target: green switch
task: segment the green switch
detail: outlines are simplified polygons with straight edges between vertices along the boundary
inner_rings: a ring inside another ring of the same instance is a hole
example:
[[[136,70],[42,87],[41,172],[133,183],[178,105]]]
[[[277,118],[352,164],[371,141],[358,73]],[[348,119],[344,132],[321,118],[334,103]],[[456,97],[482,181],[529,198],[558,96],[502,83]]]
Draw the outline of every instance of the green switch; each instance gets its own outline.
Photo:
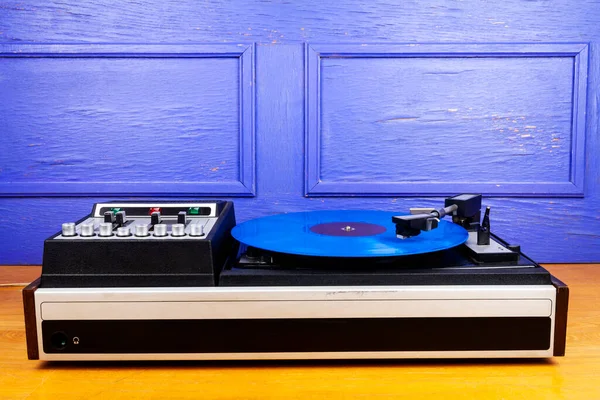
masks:
[[[193,215],[199,215],[200,213],[200,207],[190,207],[188,211],[188,214]]]

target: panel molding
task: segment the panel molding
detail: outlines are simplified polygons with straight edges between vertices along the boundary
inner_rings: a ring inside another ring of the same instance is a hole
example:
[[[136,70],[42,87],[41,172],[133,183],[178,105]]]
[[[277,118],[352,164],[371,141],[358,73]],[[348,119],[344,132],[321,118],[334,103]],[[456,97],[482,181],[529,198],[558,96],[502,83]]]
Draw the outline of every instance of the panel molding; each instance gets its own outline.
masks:
[[[443,196],[463,192],[481,193],[490,196],[517,197],[583,197],[584,195],[587,78],[588,70],[588,43],[498,43],[476,44],[437,44],[305,44],[305,195],[309,197],[336,196]],[[571,122],[571,139],[569,180],[564,182],[481,182],[401,181],[365,182],[325,181],[321,179],[321,60],[328,58],[336,59],[343,58],[483,58],[486,57],[520,58],[525,57],[573,57],[573,70]]]
[[[229,196],[252,197],[256,192],[255,173],[256,169],[255,144],[255,44],[0,44],[0,59],[21,58],[229,58],[238,59],[239,65],[239,160],[238,181],[219,181],[140,182],[32,182],[12,182],[0,181],[0,197],[59,196],[112,196],[189,196],[193,195],[212,196]]]

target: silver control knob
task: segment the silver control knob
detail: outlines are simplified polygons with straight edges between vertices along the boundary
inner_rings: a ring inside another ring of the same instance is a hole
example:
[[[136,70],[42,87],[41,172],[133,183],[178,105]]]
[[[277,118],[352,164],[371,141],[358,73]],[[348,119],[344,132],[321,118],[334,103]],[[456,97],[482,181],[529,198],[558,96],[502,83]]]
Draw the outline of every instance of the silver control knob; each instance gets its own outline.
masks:
[[[158,225],[154,225],[154,236],[160,237],[167,236],[167,225],[165,224],[156,224]]]
[[[104,237],[112,236],[113,223],[109,222],[104,222],[99,224],[99,236]]]
[[[202,224],[198,223],[196,224],[194,224],[190,225],[190,235],[193,236],[204,236],[204,227]]]
[[[149,232],[148,225],[136,225],[135,228],[135,236],[140,237],[142,237],[149,236]]]
[[[82,224],[80,228],[81,229],[80,234],[83,237],[89,237],[94,236],[94,224],[92,223],[85,223],[87,224]]]
[[[76,226],[75,223],[63,223],[62,226],[62,235],[68,237],[76,236],[77,235],[75,227]]]
[[[117,236],[122,237],[132,236],[131,235],[130,228],[128,227],[121,227],[117,228]]]
[[[183,224],[178,223],[172,225],[172,230],[171,235],[175,237],[178,237],[185,236],[185,225]]]

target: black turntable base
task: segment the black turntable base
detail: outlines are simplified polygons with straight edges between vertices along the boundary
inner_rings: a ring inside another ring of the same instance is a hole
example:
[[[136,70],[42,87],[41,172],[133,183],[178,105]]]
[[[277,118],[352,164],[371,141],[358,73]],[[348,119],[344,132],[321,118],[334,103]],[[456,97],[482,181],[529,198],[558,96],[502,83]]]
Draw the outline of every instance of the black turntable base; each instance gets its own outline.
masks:
[[[235,226],[231,233],[241,243],[237,261],[229,265],[219,276],[219,286],[369,286],[392,285],[398,286],[415,285],[541,285],[550,284],[550,274],[532,260],[521,253],[519,246],[510,245],[490,232],[490,207],[486,208],[485,216],[481,222],[481,195],[464,194],[446,199],[444,209],[411,209],[411,216],[379,211],[352,210],[305,212],[276,215],[246,222]],[[442,220],[443,216],[451,214],[452,222]]]
[[[389,285],[538,285],[551,284],[551,276],[549,272],[521,253],[516,261],[478,262],[470,257],[465,245],[441,251],[417,255],[396,257],[356,258],[301,256],[270,252],[253,248],[241,247],[239,260],[220,273],[219,286],[315,286],[319,285],[332,286]],[[505,244],[500,238],[491,235],[497,242]]]

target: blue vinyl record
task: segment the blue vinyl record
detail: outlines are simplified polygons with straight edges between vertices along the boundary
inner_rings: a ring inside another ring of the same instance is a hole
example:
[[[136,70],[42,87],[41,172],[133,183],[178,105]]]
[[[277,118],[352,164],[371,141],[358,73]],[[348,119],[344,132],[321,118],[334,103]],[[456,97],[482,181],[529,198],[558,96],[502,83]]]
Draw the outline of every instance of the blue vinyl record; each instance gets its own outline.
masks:
[[[441,220],[437,228],[406,239],[397,238],[392,217],[402,214],[384,211],[343,210],[339,211],[318,211],[281,214],[251,220],[235,226],[232,231],[233,237],[242,243],[260,249],[276,252],[297,255],[327,257],[388,257],[428,253],[458,246],[467,240],[468,234],[464,228],[451,222]]]

